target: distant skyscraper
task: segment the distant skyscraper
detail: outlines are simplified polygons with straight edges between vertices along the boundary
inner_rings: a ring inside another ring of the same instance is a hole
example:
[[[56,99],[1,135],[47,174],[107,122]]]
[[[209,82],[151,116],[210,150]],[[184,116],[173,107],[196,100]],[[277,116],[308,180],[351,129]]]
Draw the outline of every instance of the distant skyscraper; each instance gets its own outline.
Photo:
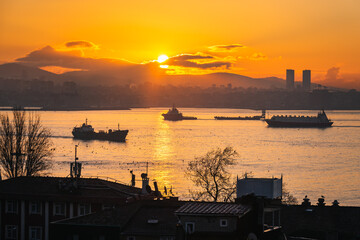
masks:
[[[294,87],[294,70],[290,69],[287,69],[286,72],[286,88],[289,89],[293,89]]]
[[[303,89],[307,91],[311,89],[310,86],[311,88],[311,70],[303,70],[303,81],[302,85]]]

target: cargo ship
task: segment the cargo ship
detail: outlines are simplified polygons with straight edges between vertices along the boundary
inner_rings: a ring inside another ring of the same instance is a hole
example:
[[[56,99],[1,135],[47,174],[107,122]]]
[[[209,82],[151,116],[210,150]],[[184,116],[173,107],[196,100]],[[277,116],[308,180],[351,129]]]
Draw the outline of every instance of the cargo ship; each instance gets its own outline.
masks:
[[[277,115],[273,116],[269,119],[265,119],[265,120],[269,126],[270,127],[299,127],[306,128],[304,127],[322,128],[331,127],[333,123],[327,116],[324,110],[323,110],[319,112],[317,116],[294,116],[288,115],[290,116]]]
[[[170,108],[167,113],[163,113],[162,115],[164,118],[164,120],[174,121],[185,120],[194,120],[198,119],[196,117],[188,116],[183,116],[182,113],[179,112],[178,109],[174,108],[176,107],[174,105],[171,110]]]
[[[217,120],[260,120],[265,119],[266,110],[262,110],[262,115],[254,116],[250,116],[240,117],[242,116],[234,117],[218,116],[213,117]]]
[[[119,126],[117,130],[108,129],[110,130],[106,131],[108,132],[104,131],[95,132],[93,127],[91,125],[87,124],[87,118],[85,123],[84,123],[79,127],[74,127],[72,133],[75,139],[88,140],[103,140],[119,142],[125,142],[126,138],[127,135],[129,130],[121,130],[120,131]]]

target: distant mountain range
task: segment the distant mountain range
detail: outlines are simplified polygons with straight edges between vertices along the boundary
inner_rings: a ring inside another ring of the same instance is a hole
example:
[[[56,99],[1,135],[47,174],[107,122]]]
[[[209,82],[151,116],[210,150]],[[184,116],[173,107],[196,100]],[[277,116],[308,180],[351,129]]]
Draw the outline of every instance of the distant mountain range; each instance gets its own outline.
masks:
[[[236,74],[223,72],[200,75],[165,75],[167,74],[152,71],[153,66],[141,65],[134,65],[118,68],[115,67],[85,71],[74,71],[61,74],[57,74],[46,71],[36,67],[27,66],[17,63],[6,63],[1,65],[0,66],[0,78],[26,79],[28,80],[35,79],[50,80],[56,83],[60,83],[64,81],[73,81],[80,85],[113,85],[136,84],[144,82],[151,82],[165,85],[170,84],[176,86],[187,86],[210,87],[214,84],[218,86],[222,85],[226,86],[230,84],[234,87],[240,87],[247,88],[251,87],[258,88],[285,88],[285,83],[284,79],[275,77],[259,78],[253,78]]]
[[[262,88],[285,88],[285,83],[284,79],[276,78],[278,77],[258,78],[253,78],[241,75],[230,73],[218,72],[220,73],[214,73],[202,75],[169,75],[165,77],[167,83],[175,85],[193,86],[208,87],[212,86],[214,84],[219,87],[219,86],[224,85],[225,87],[230,84],[234,87],[240,87],[247,88],[251,87]]]
[[[34,67],[26,66],[21,64],[15,63],[7,63],[0,65],[0,78],[5,78],[24,79],[22,78],[31,79],[37,79],[52,80],[54,81],[59,80],[62,78],[57,74],[56,74]]]

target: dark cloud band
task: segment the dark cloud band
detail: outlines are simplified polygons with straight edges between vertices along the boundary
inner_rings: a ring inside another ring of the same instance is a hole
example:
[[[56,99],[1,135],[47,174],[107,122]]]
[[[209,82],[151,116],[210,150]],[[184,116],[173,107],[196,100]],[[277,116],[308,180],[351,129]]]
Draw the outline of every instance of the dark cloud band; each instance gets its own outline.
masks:
[[[241,44],[231,44],[227,45],[217,45],[209,47],[210,51],[213,52],[225,52],[234,51],[238,49],[239,48],[244,48],[245,46]]]
[[[98,46],[88,41],[73,41],[65,43],[65,46],[69,48],[98,48]]]
[[[195,60],[204,60],[209,59],[207,60],[214,59],[214,57],[213,56],[205,55],[199,55],[183,54],[185,55],[181,55],[169,58],[165,63],[169,65],[185,67],[194,68],[204,69],[215,68],[224,67],[228,68],[232,65],[231,64],[230,62],[220,61],[215,61],[204,63],[200,63]]]

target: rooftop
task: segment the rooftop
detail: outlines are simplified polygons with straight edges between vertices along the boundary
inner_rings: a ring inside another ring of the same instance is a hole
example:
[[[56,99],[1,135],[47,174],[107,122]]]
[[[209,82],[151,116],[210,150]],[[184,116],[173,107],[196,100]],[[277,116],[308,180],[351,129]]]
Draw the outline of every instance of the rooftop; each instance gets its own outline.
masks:
[[[176,225],[178,219],[173,212],[185,203],[183,202],[172,200],[142,200],[126,204],[116,208],[102,211],[84,216],[58,221],[51,224],[58,225],[70,225],[85,226],[89,227],[93,226],[95,227],[99,226],[114,227],[121,229],[121,232],[126,235],[140,235],[144,234],[159,235],[172,235],[176,230]]]
[[[0,181],[0,198],[25,199],[43,199],[45,198],[49,200],[68,200],[76,198],[77,200],[81,199],[95,201],[99,201],[99,202],[115,200],[121,198],[125,199],[131,197],[141,194],[141,189],[122,184],[101,179],[91,178],[76,178],[54,177],[19,177],[15,178],[12,178]]]
[[[252,208],[249,206],[240,204],[232,203],[209,202],[187,202],[177,210],[176,211],[175,213],[179,215],[217,215],[240,216],[245,214]]]

